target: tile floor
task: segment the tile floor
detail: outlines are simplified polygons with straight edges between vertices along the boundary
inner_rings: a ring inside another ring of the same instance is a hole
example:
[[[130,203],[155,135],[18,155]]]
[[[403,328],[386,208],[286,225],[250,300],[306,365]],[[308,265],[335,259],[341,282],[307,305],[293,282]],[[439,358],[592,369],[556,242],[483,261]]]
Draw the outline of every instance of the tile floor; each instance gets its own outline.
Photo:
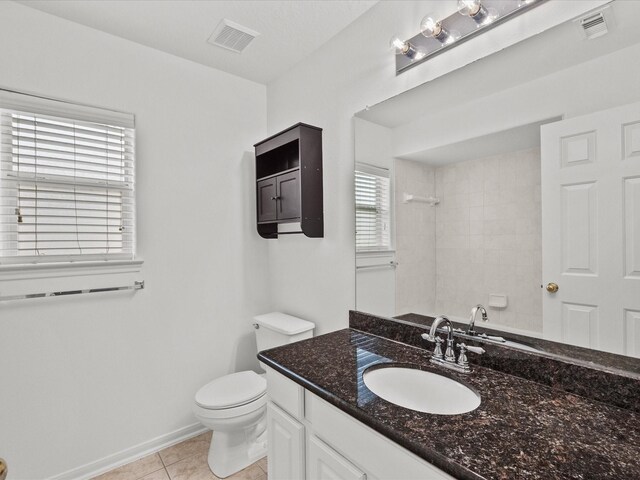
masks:
[[[92,480],[219,480],[210,470],[207,461],[208,451],[212,433],[208,432],[192,438],[126,465],[120,467],[96,477]],[[264,458],[234,475],[226,478],[229,480],[267,480],[267,459]]]

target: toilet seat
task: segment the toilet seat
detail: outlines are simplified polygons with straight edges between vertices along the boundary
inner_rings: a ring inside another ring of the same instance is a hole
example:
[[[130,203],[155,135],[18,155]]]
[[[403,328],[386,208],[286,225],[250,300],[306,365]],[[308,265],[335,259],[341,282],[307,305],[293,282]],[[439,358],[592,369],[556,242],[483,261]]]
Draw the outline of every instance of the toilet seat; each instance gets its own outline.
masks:
[[[193,410],[196,415],[203,418],[212,420],[237,418],[266,408],[267,400],[267,396],[266,393],[260,397],[248,403],[238,406],[221,409],[212,409],[204,408],[196,404],[193,405]]]
[[[195,402],[198,407],[207,410],[223,410],[248,405],[266,395],[266,380],[263,376],[251,371],[243,371],[221,377],[216,379],[202,387],[195,395]]]

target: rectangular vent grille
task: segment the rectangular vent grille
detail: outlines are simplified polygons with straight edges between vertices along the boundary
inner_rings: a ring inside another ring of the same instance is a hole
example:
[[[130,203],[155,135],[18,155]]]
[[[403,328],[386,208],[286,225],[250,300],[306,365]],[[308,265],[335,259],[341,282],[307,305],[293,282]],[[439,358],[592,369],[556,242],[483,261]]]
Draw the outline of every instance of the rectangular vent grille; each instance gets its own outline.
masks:
[[[239,53],[243,51],[259,34],[259,33],[226,19],[223,19],[209,38],[208,43]]]
[[[606,23],[604,15],[601,11],[596,14],[583,18],[580,22],[587,39],[591,39],[599,37],[605,35],[608,31],[607,23]]]

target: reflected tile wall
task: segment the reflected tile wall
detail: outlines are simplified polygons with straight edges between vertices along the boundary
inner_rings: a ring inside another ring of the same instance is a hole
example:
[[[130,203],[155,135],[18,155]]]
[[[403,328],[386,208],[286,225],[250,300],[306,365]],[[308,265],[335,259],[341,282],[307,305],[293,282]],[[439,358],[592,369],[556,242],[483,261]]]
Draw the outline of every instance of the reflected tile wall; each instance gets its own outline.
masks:
[[[490,309],[491,323],[538,332],[542,331],[541,254],[540,153],[538,149],[528,149],[459,163],[437,168],[435,172],[435,190],[442,203],[436,208],[436,311],[466,318],[473,303],[488,303],[489,294],[507,294],[509,304],[505,310]]]

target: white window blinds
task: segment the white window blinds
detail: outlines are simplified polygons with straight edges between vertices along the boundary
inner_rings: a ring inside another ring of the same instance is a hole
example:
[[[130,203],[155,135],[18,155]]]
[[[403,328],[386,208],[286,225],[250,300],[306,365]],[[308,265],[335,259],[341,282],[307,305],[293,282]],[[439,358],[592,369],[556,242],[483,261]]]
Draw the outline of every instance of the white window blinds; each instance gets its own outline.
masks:
[[[2,91],[0,98],[0,263],[64,262],[86,260],[134,259],[135,253],[134,141],[133,116]]]
[[[356,251],[366,251],[387,250],[391,249],[390,206],[390,179],[388,170],[363,164],[356,164],[355,179],[356,227]]]

